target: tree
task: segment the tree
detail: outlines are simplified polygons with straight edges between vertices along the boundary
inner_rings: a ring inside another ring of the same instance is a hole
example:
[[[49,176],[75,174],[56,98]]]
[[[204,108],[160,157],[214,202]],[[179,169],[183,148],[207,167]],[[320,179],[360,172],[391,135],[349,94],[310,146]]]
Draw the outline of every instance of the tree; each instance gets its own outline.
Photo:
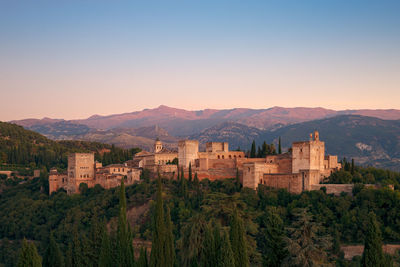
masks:
[[[255,158],[256,156],[256,147],[255,140],[253,140],[251,147],[250,154],[250,158]]]
[[[230,237],[232,249],[235,261],[235,266],[238,267],[244,267],[249,266],[249,259],[247,255],[247,248],[245,238],[245,233],[243,223],[241,219],[239,217],[237,212],[237,208],[235,208],[234,211],[231,221],[230,226]]]
[[[169,267],[170,267],[174,266],[175,258],[174,237],[172,230],[172,224],[170,214],[170,210],[168,206],[166,207],[165,220],[165,240],[164,249],[165,253],[164,266]]]
[[[163,204],[162,193],[161,181],[159,178],[157,181],[157,187],[156,204],[154,216],[154,222],[152,240],[152,247],[150,259],[150,266],[155,267],[164,266],[166,258],[165,251],[166,229],[165,225],[164,210]]]
[[[61,252],[54,238],[53,233],[50,233],[49,244],[46,250],[43,260],[43,266],[45,267],[49,267],[58,266],[63,267],[64,263]]]
[[[278,154],[282,154],[281,139],[281,137],[279,137],[278,146]]]
[[[241,266],[237,264],[236,265],[234,254],[232,250],[229,236],[228,232],[224,230],[221,239],[220,251],[220,255],[217,267],[224,267]]]
[[[209,224],[207,224],[205,230],[204,234],[204,238],[202,246],[201,257],[201,266],[207,267],[211,267],[216,266],[215,264],[217,263],[217,259],[215,259],[215,250],[216,250],[215,246],[214,237]]]
[[[192,169],[191,162],[189,162],[188,178],[189,184],[192,182]]]
[[[138,261],[136,265],[138,267],[148,267],[147,250],[146,248],[142,247],[141,246],[140,255]]]
[[[365,238],[364,252],[363,252],[361,265],[366,267],[369,266],[374,266],[376,267],[385,266],[385,260],[382,248],[382,242],[381,233],[374,213],[370,211],[368,218],[368,228],[366,233]]]
[[[127,221],[126,212],[126,196],[125,192],[124,179],[121,179],[120,195],[119,200],[119,213],[117,233],[117,264],[122,267],[129,266],[133,266],[134,262],[134,254],[132,244],[132,234],[130,230],[130,227]]]
[[[281,266],[282,260],[286,257],[287,253],[284,240],[285,235],[284,230],[284,225],[282,220],[277,212],[277,209],[274,207],[269,208],[261,218],[260,226],[263,227],[260,231],[259,244],[262,254],[263,262],[263,266]]]
[[[40,267],[42,266],[42,262],[41,258],[38,253],[37,250],[36,246],[32,242],[28,242],[25,238],[22,243],[22,246],[17,265],[17,267]]]
[[[110,238],[107,231],[106,226],[104,226],[103,229],[102,237],[102,241],[99,258],[98,266],[101,267],[111,267],[115,265],[113,265],[112,252],[112,248]]]
[[[329,237],[319,236],[318,233],[322,230],[321,226],[312,220],[312,216],[309,214],[307,209],[297,209],[293,211],[294,218],[293,227],[287,229],[290,237],[287,240],[287,246],[288,254],[284,261],[285,265],[296,266],[318,266],[324,264],[326,261],[326,249],[330,247],[331,243]]]

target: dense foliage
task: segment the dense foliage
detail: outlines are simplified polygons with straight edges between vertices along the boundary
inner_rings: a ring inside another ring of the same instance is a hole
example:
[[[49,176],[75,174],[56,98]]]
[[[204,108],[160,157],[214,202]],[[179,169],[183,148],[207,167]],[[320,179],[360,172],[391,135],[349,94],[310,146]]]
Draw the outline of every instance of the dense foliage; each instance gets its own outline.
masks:
[[[19,172],[23,171],[27,168],[32,170],[36,168],[48,170],[53,167],[57,167],[65,170],[67,166],[67,154],[74,152],[95,152],[95,159],[106,165],[113,163],[121,163],[133,158],[134,154],[140,151],[140,149],[134,149],[126,150],[109,145],[95,142],[77,141],[53,141],[35,132],[27,130],[20,126],[4,122],[0,122],[0,168],[5,169],[18,170]]]
[[[195,263],[218,261],[224,266],[232,266],[236,261],[249,262],[251,266],[279,266],[282,259],[286,262],[293,262],[305,259],[309,262],[313,262],[315,252],[325,256],[325,262],[343,262],[337,249],[337,244],[365,244],[365,234],[369,228],[370,212],[374,212],[383,242],[400,242],[400,192],[386,188],[376,189],[359,186],[354,191],[354,196],[346,195],[338,196],[328,195],[322,190],[291,194],[284,190],[272,189],[262,186],[256,191],[239,187],[236,179],[213,181],[203,180],[199,182],[196,174],[192,182],[181,178],[173,181],[162,179],[162,195],[163,205],[155,204],[160,195],[157,191],[157,182],[149,179],[145,171],[141,183],[126,187],[126,211],[134,210],[139,207],[148,207],[134,221],[130,221],[132,236],[137,239],[146,240],[156,240],[154,225],[160,225],[164,229],[172,232],[172,244],[168,247],[175,247],[176,256],[173,261],[180,266],[191,266]],[[38,178],[8,187],[0,196],[0,256],[1,263],[7,266],[13,266],[18,258],[18,251],[11,247],[20,247],[21,240],[25,238],[36,244],[40,255],[47,261],[47,252],[50,245],[50,233],[52,232],[66,264],[98,262],[99,266],[110,266],[108,251],[114,247],[113,235],[104,234],[102,229],[109,229],[110,233],[118,233],[118,219],[121,215],[120,202],[120,188],[105,190],[98,186],[88,189],[81,195],[68,196],[63,190],[48,196],[43,188],[48,184],[46,178]],[[315,248],[302,255],[296,254],[296,244],[311,241]],[[299,236],[301,227],[308,229],[314,229],[310,236]],[[135,248],[136,252],[142,251],[141,262],[149,260],[150,255],[145,256],[146,249]],[[236,259],[238,251],[244,252],[240,259]],[[163,236],[164,251],[167,238]],[[212,251],[209,247],[219,248]],[[103,221],[108,222],[106,228]],[[157,217],[161,213],[166,214]]]

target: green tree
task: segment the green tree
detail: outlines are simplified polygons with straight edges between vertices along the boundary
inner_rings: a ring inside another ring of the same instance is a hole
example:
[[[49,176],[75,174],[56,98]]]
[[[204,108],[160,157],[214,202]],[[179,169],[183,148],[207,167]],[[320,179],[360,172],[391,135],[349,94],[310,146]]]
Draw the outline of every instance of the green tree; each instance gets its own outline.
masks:
[[[212,267],[217,265],[214,264],[218,261],[215,258],[215,250],[216,250],[215,246],[214,237],[209,224],[207,224],[205,230],[204,234],[204,238],[202,246],[201,257],[201,266],[208,267]]]
[[[18,260],[17,267],[40,267],[42,266],[42,262],[41,258],[38,253],[37,250],[36,246],[32,242],[28,242],[25,238],[22,243],[22,246]]]
[[[251,147],[250,154],[250,158],[255,158],[256,156],[256,147],[255,140],[253,140]]]
[[[281,137],[279,137],[278,146],[278,154],[282,154],[281,139]]]
[[[136,264],[137,267],[148,267],[148,266],[147,249],[143,247],[141,247],[140,254],[139,258]]]
[[[103,229],[102,237],[102,241],[99,258],[98,266],[101,267],[113,267],[112,248],[112,247],[109,235],[107,231],[106,226],[104,226]]]
[[[175,258],[175,251],[173,229],[171,218],[170,215],[170,210],[168,206],[166,207],[165,220],[165,236],[164,253],[165,255],[164,266],[170,267],[174,266]]]
[[[192,169],[191,162],[189,162],[188,178],[189,184],[192,182]]]
[[[162,190],[161,181],[159,178],[157,181],[157,188],[156,203],[154,217],[154,222],[152,238],[152,247],[150,259],[150,266],[155,267],[159,267],[164,266],[166,254],[165,256],[165,246],[166,234],[163,202],[162,195]]]
[[[287,240],[287,245],[288,255],[284,261],[285,265],[294,266],[319,266],[326,263],[327,257],[326,251],[331,245],[330,238],[318,235],[318,233],[323,230],[321,226],[312,220],[312,216],[309,214],[307,209],[296,209],[293,213],[295,219],[292,225],[293,227],[287,229],[290,237]]]
[[[224,230],[221,238],[219,259],[217,267],[226,267],[241,266],[237,264],[236,264],[235,260],[234,253],[232,250],[229,236],[228,232]]]
[[[53,233],[50,233],[49,242],[48,246],[45,253],[43,260],[43,266],[45,267],[49,267],[58,266],[63,267],[64,263],[61,252],[54,238]]]
[[[238,215],[237,208],[235,208],[234,211],[231,221],[230,226],[230,233],[231,245],[235,261],[235,266],[238,267],[244,267],[249,266],[249,259],[247,253],[247,248],[245,238],[246,232],[245,234],[243,223],[241,219],[240,219]]]
[[[132,234],[130,230],[130,226],[128,224],[126,214],[126,196],[124,183],[124,179],[121,179],[120,193],[119,202],[119,212],[117,234],[117,246],[116,250],[117,256],[117,265],[121,267],[130,266],[134,266],[134,254],[132,244]]]
[[[278,213],[276,207],[270,207],[264,214],[261,218],[260,226],[261,226],[259,241],[259,246],[261,249],[263,262],[263,266],[281,266],[283,260],[287,254],[285,247],[285,243],[284,239],[285,235],[283,222]]]
[[[361,265],[366,267],[368,266],[372,266],[376,267],[385,266],[385,260],[382,248],[382,243],[381,234],[378,223],[376,220],[376,215],[372,212],[370,212],[368,218],[368,228],[365,237],[364,252],[363,252]]]

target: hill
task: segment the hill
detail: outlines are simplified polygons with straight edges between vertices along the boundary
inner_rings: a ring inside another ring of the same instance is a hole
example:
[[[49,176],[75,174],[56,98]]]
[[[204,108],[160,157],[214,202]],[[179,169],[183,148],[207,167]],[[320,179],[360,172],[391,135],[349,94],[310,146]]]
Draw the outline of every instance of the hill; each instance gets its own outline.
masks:
[[[283,147],[287,149],[293,141],[306,140],[311,132],[318,129],[321,138],[325,143],[327,153],[342,157],[353,158],[360,164],[373,165],[377,167],[390,168],[396,170],[400,170],[400,120],[384,120],[376,118],[354,115],[343,115],[335,117],[300,123],[280,128],[274,131],[266,131],[260,135],[257,141],[267,140],[267,142],[272,142],[277,143],[279,137],[281,137]]]
[[[400,110],[346,110],[338,111],[321,108],[309,108],[299,107],[293,108],[275,107],[264,109],[258,109],[238,108],[218,110],[219,109],[208,109],[192,111],[165,106],[162,105],[153,109],[146,109],[129,113],[109,115],[105,116],[95,115],[85,119],[68,121],[69,123],[85,125],[89,128],[107,130],[117,128],[138,128],[156,125],[164,129],[174,136],[189,136],[200,132],[215,125],[225,122],[234,122],[264,130],[276,129],[286,125],[341,115],[362,115],[386,119],[400,119]],[[33,126],[53,124],[61,121],[45,118],[41,120],[32,119],[16,121],[12,122],[32,129]],[[47,134],[38,128],[36,130],[44,134]]]
[[[65,169],[67,164],[67,154],[74,152],[92,152],[97,153],[97,159],[101,160],[100,155],[105,151],[112,154],[112,159],[120,158],[120,162],[132,157],[134,151],[126,151],[120,148],[117,148],[110,145],[96,142],[89,142],[73,140],[56,141],[51,140],[40,134],[30,130],[27,130],[20,126],[10,123],[0,122],[0,163],[2,168],[6,168],[18,166],[36,168],[46,167],[48,169],[52,167],[57,167]]]
[[[231,122],[224,122],[209,128],[205,130],[198,134],[190,136],[190,139],[199,140],[200,143],[203,144],[207,142],[229,142],[230,151],[236,149],[239,147],[242,149],[248,149],[252,141],[259,138],[262,133],[262,131],[256,128],[247,126],[242,124]]]

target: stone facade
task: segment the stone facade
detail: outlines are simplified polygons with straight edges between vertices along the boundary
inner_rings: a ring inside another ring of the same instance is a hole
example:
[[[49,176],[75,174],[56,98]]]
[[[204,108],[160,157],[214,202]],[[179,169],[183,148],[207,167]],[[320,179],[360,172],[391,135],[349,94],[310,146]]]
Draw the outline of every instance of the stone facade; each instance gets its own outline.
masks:
[[[341,167],[337,160],[337,156],[325,155],[325,143],[319,139],[319,133],[315,130],[314,135],[310,133],[310,141],[294,142],[290,153],[286,153],[278,155],[269,155],[264,158],[246,158],[244,152],[240,151],[229,151],[229,144],[225,142],[207,142],[205,151],[199,152],[199,142],[196,140],[183,140],[178,142],[178,152],[179,168],[183,168],[186,178],[188,174],[189,165],[191,165],[193,176],[196,172],[199,179],[207,179],[212,180],[230,178],[234,178],[239,172],[239,177],[244,187],[255,189],[261,184],[272,187],[281,188],[285,188],[289,191],[295,193],[299,193],[306,190],[313,190],[313,185],[319,184],[323,179]],[[134,161],[142,157],[145,163],[143,167],[152,171],[156,171],[148,161],[153,162],[153,157],[162,151],[152,154],[148,152],[135,156]],[[162,174],[165,174],[160,167],[164,165],[159,163],[157,170]],[[155,145],[156,151],[161,142],[157,141]],[[176,168],[167,170],[170,174],[176,170]]]
[[[103,167],[101,163],[95,162],[93,153],[73,153],[68,156],[68,166],[67,173],[60,173],[55,169],[51,169],[49,176],[49,194],[62,188],[66,190],[68,194],[79,193],[79,187],[81,183],[87,184],[89,188],[93,187],[98,184],[107,189],[120,185],[122,179],[125,179],[125,184],[132,184],[140,179],[141,169],[139,168],[131,167],[126,164],[114,164]]]

